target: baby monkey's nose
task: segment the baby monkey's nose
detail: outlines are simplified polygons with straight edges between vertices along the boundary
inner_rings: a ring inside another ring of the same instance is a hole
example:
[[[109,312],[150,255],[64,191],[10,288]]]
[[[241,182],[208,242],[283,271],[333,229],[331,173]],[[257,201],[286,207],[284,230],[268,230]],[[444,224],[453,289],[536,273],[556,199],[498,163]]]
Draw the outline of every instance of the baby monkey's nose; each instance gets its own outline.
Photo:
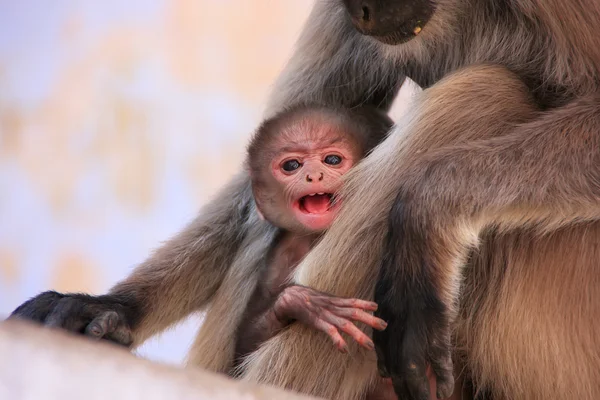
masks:
[[[311,181],[312,183],[315,178],[313,177],[317,175],[315,174],[307,174],[306,177],[306,181],[310,183]],[[324,176],[323,172],[320,172],[319,175],[318,181],[322,181],[324,177]]]

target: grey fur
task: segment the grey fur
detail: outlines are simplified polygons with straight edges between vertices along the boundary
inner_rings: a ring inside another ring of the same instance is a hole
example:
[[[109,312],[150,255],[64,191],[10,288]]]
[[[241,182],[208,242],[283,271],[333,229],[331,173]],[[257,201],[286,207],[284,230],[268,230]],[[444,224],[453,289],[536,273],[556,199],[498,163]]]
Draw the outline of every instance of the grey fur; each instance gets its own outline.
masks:
[[[439,92],[425,90],[418,100],[413,113],[398,123],[397,128],[352,174],[348,188],[348,202],[331,230],[298,268],[297,281],[338,295],[371,298],[389,215],[397,190],[410,181],[409,190],[424,190],[414,175],[395,176],[393,172],[410,167],[408,160],[417,162],[414,172],[428,166],[425,154],[430,138],[418,143],[427,130],[418,125],[417,115],[440,115],[454,99],[443,97],[462,69],[481,78],[482,64],[499,64],[517,75],[540,110],[552,113],[557,107],[574,104],[566,110],[595,122],[600,78],[600,3],[596,0],[438,0],[438,10],[419,35],[402,46],[384,45],[353,30],[340,0],[318,0],[289,63],[278,80],[269,101],[266,118],[296,103],[310,102],[351,107],[366,103],[388,109],[406,75],[428,90],[441,88]],[[544,226],[545,236],[534,235],[522,225],[547,213],[521,213],[517,207],[503,220],[485,219],[506,224],[502,231],[482,231],[467,220],[452,244],[458,247],[481,243],[465,278],[463,309],[458,310],[458,336],[466,368],[480,384],[489,387],[498,398],[597,398],[600,394],[600,346],[594,324],[600,312],[595,306],[600,300],[591,287],[599,281],[595,249],[599,236],[597,217],[598,192],[592,192],[596,169],[584,174],[582,197],[572,201],[580,208],[565,209],[564,201],[552,207],[550,223]],[[230,269],[240,251],[257,232],[256,246],[247,250],[257,256],[273,232],[254,217],[248,177],[241,173],[186,229],[162,247],[110,293],[132,297],[141,304],[139,323],[134,326],[135,345],[213,300],[225,279],[238,284],[241,276],[251,276],[259,262],[250,254],[249,271]],[[344,400],[361,398],[376,377],[375,356],[355,349],[349,357],[338,354],[324,336],[295,325],[267,343],[246,362],[247,378],[322,396]],[[454,301],[460,276],[450,267],[451,284],[442,289],[445,301]],[[542,306],[551,296],[549,286],[565,297],[552,312]],[[585,137],[576,129],[568,133],[597,147],[597,129]],[[376,194],[366,208],[353,198],[353,191],[365,196]],[[561,317],[568,314],[576,317],[577,329],[573,332]],[[43,303],[32,302],[26,314],[38,316]],[[573,159],[556,159],[565,172],[573,166]],[[477,134],[475,122],[463,129],[471,135]],[[529,307],[529,314],[507,312],[520,307]],[[440,94],[437,103],[427,102],[431,92]],[[425,128],[449,121],[426,120]],[[541,182],[515,183],[516,190]],[[537,338],[520,326],[535,326]],[[580,226],[564,226],[574,215]],[[546,270],[565,274],[558,278],[545,275]],[[554,125],[570,121],[568,112]],[[558,189],[557,201],[569,198]],[[577,276],[577,285],[562,284]],[[431,198],[439,199],[441,194],[432,189]],[[225,363],[209,362],[219,370]],[[422,211],[431,211],[435,206],[429,203]],[[562,268],[559,256],[572,270]],[[561,242],[566,247],[552,253]],[[496,284],[501,290],[486,290]],[[251,277],[245,290],[253,286]],[[576,288],[583,288],[583,298]]]

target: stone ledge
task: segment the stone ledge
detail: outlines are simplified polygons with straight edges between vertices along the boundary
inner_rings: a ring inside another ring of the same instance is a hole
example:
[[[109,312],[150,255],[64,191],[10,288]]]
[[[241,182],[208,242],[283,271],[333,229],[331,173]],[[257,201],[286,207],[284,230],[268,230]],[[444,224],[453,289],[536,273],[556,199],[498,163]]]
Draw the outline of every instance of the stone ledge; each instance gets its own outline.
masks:
[[[308,400],[312,398],[272,388],[233,380],[207,371],[178,368],[156,363],[136,357],[124,349],[107,343],[96,343],[80,337],[18,321],[0,322],[0,400],[38,400],[42,399],[57,400],[131,400],[135,399],[154,400],[176,399],[215,400],[254,400],[271,399]]]

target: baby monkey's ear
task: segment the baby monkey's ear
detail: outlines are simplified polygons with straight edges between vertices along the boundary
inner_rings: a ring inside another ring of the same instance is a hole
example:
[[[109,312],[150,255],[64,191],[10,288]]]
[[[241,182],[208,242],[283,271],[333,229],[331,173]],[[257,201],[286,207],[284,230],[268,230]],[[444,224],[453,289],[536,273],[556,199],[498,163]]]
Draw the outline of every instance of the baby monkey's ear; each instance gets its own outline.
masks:
[[[255,171],[251,168],[249,160],[246,160],[245,166],[251,181],[252,185],[252,195],[255,201],[255,203],[256,211],[260,219],[264,221],[266,219],[265,218],[259,207],[257,199],[256,186],[256,184],[257,172]]]

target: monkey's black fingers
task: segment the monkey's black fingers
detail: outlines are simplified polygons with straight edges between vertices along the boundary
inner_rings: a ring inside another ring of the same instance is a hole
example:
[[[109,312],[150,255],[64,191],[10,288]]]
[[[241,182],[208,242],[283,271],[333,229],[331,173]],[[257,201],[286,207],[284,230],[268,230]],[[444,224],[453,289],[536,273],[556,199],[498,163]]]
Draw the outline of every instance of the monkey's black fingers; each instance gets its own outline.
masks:
[[[373,331],[373,339],[375,346],[375,352],[377,356],[377,367],[379,375],[384,378],[392,378],[392,371],[389,366],[390,362],[388,357],[396,357],[396,353],[393,354],[392,355],[388,345],[389,336],[390,327],[384,332],[377,331]],[[392,324],[391,329],[395,328]]]
[[[58,303],[64,296],[63,294],[52,291],[48,291],[42,293],[19,306],[13,311],[9,317],[9,319],[17,318],[30,320],[41,323],[45,321],[49,313],[55,308]]]
[[[377,367],[379,375],[384,378],[390,378],[391,376],[387,369],[388,368],[384,365],[386,364],[385,355],[381,350],[381,348],[377,341],[375,341],[376,332],[374,332],[373,335],[375,346],[375,350],[377,357]]]
[[[394,388],[398,398],[410,400],[428,400],[430,395],[430,384],[427,375],[427,364],[424,351],[422,338],[419,338],[415,331],[409,329],[402,341],[400,349],[395,343],[390,347],[391,353],[386,356],[388,361],[386,366],[391,375]],[[400,357],[395,357],[395,353],[399,353]]]
[[[388,320],[388,327],[383,331],[373,331],[373,338],[378,361],[378,371],[382,377],[391,377],[395,392],[399,399],[412,400],[428,400],[430,393],[430,381],[427,375],[428,360],[427,347],[427,340],[421,332],[425,332],[422,327],[390,315],[390,309],[382,306],[376,314],[383,319]]]
[[[133,343],[133,335],[131,329],[127,326],[123,324],[119,324],[121,325],[113,332],[103,338],[112,342],[126,347],[130,347]]]
[[[94,296],[79,293],[63,294],[52,291],[48,291],[36,296],[15,309],[9,318],[20,318],[32,320],[53,328],[60,328],[71,332],[109,341],[130,347],[133,341],[132,326],[138,313],[130,298],[112,295]]]
[[[390,374],[398,398],[410,400],[425,400],[434,395],[440,399],[446,399],[452,395],[454,388],[453,366],[451,357],[450,336],[448,330],[438,326],[428,326],[425,320],[414,318],[408,318],[409,322],[402,326],[395,319],[384,332],[374,332],[374,336],[379,362],[381,354],[385,354],[384,363],[377,365],[383,365],[383,370]]]
[[[438,345],[438,340],[433,340],[430,347],[431,368],[436,377],[436,381],[437,391],[436,389],[437,398],[441,399],[445,399],[451,396],[454,390],[454,385],[453,364],[450,351],[448,346]]]
[[[403,336],[403,331],[395,331],[399,326],[395,324],[388,325],[384,331],[374,330],[372,333],[373,340],[377,357],[377,366],[379,375],[384,378],[390,378],[391,375],[387,366],[387,361],[386,356],[388,355],[389,341],[391,336],[396,341]],[[375,314],[383,320],[389,319],[389,316],[385,309],[379,309]]]
[[[362,310],[358,309],[336,307],[330,310],[330,311],[339,317],[341,317],[350,320],[361,322],[369,326],[374,329],[383,330],[387,327],[387,323],[383,320],[368,313]]]
[[[85,330],[85,334],[97,338],[101,338],[108,334],[113,332],[116,330],[119,323],[119,315],[114,311],[108,311],[95,318],[92,322],[88,324]]]
[[[374,350],[374,344],[370,338],[363,332],[359,328],[355,326],[353,322],[345,318],[342,318],[334,314],[329,311],[324,311],[320,317],[330,324],[334,326],[338,329],[344,332],[350,336],[360,345],[365,348],[369,350]]]
[[[86,335],[99,339],[106,339],[112,342],[125,346],[131,345],[132,341],[132,334],[130,328],[116,311],[106,311],[88,324],[85,330]]]
[[[395,392],[399,399],[416,400],[429,400],[430,392],[429,380],[424,372],[419,371],[414,373],[408,373],[402,376],[391,376]]]
[[[91,319],[91,317],[85,308],[85,304],[76,298],[68,296],[64,296],[56,305],[44,321],[45,325],[55,328],[62,328],[72,332],[82,333]]]

